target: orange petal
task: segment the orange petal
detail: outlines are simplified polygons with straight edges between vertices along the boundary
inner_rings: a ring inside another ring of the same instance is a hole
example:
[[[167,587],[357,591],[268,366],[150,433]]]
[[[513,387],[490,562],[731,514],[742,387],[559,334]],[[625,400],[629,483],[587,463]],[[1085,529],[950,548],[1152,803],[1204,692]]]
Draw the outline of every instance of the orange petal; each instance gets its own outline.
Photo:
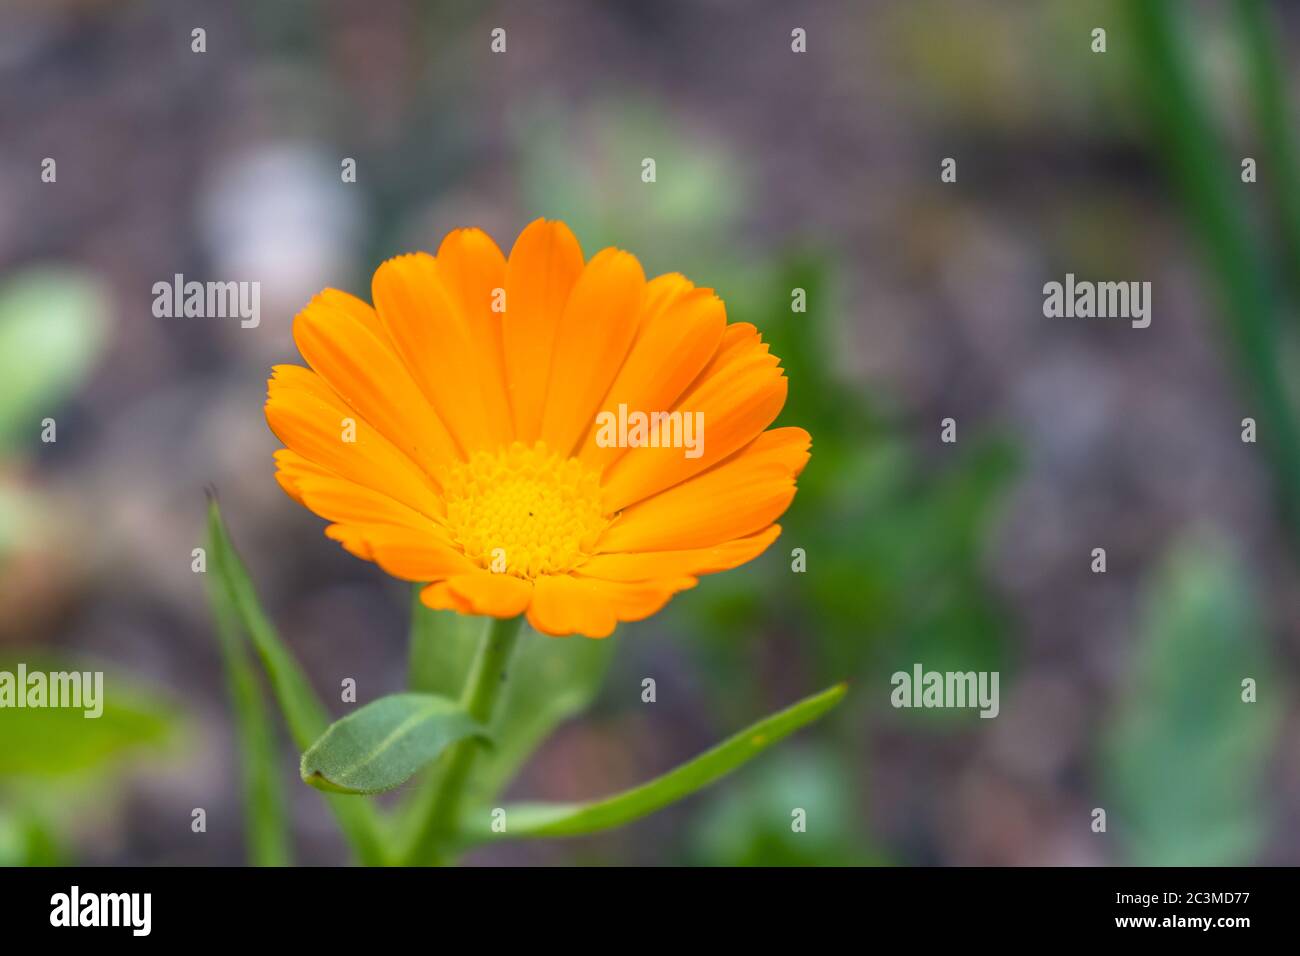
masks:
[[[302,477],[309,475],[316,476],[333,476],[335,474],[288,449],[280,449],[273,454],[277,465],[276,479],[286,493],[297,502],[305,506],[298,485]]]
[[[610,603],[618,621],[635,621],[642,620],[658,612],[677,592],[694,587],[698,583],[694,577],[681,576],[650,581],[628,582],[606,580],[575,575],[575,579],[588,589],[591,594],[600,596]]]
[[[578,634],[594,638],[607,637],[617,627],[617,619],[611,599],[594,588],[590,581],[581,581],[569,575],[551,575],[537,578],[534,584],[534,594],[527,611],[528,621],[539,632],[555,636]]]
[[[593,556],[577,569],[577,574],[610,581],[631,582],[714,573],[734,568],[755,558],[776,540],[781,530],[780,525],[773,525],[759,533],[706,548],[683,550],[603,554]]]
[[[442,525],[377,490],[344,479],[286,448],[275,453],[278,468],[276,478],[291,497],[321,517],[344,524],[392,524],[434,535],[442,540],[449,541]]]
[[[549,447],[568,456],[592,424],[598,406],[622,366],[636,333],[645,281],[640,263],[628,253],[607,248],[592,258],[575,285],[562,314],[551,365],[551,375],[540,435]]]
[[[392,343],[384,326],[378,315],[370,304],[348,293],[332,288],[325,288],[316,298],[333,310],[345,314],[366,327],[371,333],[388,347],[392,349]]]
[[[638,327],[643,328],[658,319],[665,312],[679,301],[681,297],[695,289],[694,283],[679,273],[666,273],[647,281],[642,302]]]
[[[332,524],[326,530],[326,535],[342,544],[348,551],[361,558],[373,561],[391,576],[410,581],[429,581],[472,572],[476,568],[464,555],[430,535],[391,525],[350,525]]]
[[[444,239],[437,252],[436,259],[443,266],[442,273],[465,314],[472,318],[497,316],[498,320],[503,313],[492,311],[497,289],[504,290],[506,277],[506,259],[496,244],[483,230],[473,228],[453,230]]]
[[[629,412],[651,413],[670,410],[719,348],[726,325],[725,305],[709,289],[678,292],[667,305],[659,307],[644,323],[627,359],[601,405],[596,420],[603,412],[618,418],[620,405],[625,405]],[[624,455],[627,449],[614,446],[602,447],[597,443],[600,427],[593,421],[578,456],[591,466],[601,469]]]
[[[275,434],[286,446],[303,457],[356,484],[375,489],[427,516],[433,517],[442,514],[444,505],[431,478],[329,389],[322,379],[312,371],[298,366],[281,365],[274,367],[265,410],[268,423]],[[354,429],[355,441],[344,440]]]
[[[451,577],[446,583],[450,590],[468,608],[469,613],[502,617],[513,617],[524,612],[532,598],[534,588],[532,583],[516,576],[479,569],[471,572]]]
[[[389,259],[378,267],[372,282],[372,294],[378,312],[401,357],[463,453],[494,448],[504,441],[508,422],[489,421],[487,393],[501,386],[483,360],[474,332],[433,257],[421,252]]]
[[[728,325],[718,352],[674,406],[674,410],[702,416],[704,429],[701,457],[687,458],[683,449],[645,448],[631,449],[609,467],[602,478],[604,507],[615,512],[704,471],[746,445],[773,421],[784,405],[788,386],[778,362],[761,341],[754,327],[743,323]]]
[[[444,580],[431,583],[420,591],[420,600],[427,606],[435,610],[450,610],[465,614],[473,613],[467,601],[451,591],[448,582]]]
[[[432,476],[441,464],[457,455],[454,441],[390,345],[373,334],[378,321],[368,306],[356,299],[345,307],[342,292],[332,296],[318,295],[295,319],[293,327],[295,342],[308,363],[352,409]],[[361,319],[362,310],[373,314],[370,320]]]
[[[782,428],[763,433],[743,451],[710,470],[625,510],[596,544],[601,553],[705,548],[766,529],[788,506],[795,492],[794,478],[808,460],[809,435],[802,428]]]
[[[503,326],[504,353],[509,400],[514,413],[517,438],[526,444],[535,442],[540,432],[550,378],[551,361],[561,317],[572,289],[584,267],[583,255],[577,240],[565,224],[537,219],[522,231],[510,254],[506,277],[507,306]]]
[[[442,275],[466,317],[476,352],[475,362],[490,388],[481,389],[489,422],[502,425],[497,430],[497,440],[508,444],[515,436],[506,381],[503,334],[504,308],[509,303],[505,293],[507,264],[505,257],[492,239],[480,229],[458,229],[448,234],[439,247],[436,258]]]

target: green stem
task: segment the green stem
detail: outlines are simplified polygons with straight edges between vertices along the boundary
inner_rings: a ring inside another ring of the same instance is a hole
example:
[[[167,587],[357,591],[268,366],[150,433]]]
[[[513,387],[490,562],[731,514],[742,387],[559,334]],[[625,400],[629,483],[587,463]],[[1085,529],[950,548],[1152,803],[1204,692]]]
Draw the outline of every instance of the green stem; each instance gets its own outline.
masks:
[[[463,793],[481,745],[478,739],[468,739],[455,744],[447,755],[445,768],[433,793],[423,820],[404,861],[408,865],[441,864],[451,862],[447,848],[456,843]],[[489,727],[495,706],[506,679],[506,669],[519,637],[522,621],[522,616],[509,619],[494,619],[482,642],[466,680],[461,701],[467,713],[485,726]]]

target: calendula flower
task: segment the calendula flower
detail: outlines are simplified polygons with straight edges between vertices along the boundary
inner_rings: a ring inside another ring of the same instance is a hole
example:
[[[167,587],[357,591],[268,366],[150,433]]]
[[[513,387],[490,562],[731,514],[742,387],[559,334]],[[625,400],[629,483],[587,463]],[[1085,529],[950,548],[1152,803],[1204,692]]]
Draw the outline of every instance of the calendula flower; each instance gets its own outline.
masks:
[[[538,220],[524,229],[507,258],[480,229],[460,229],[447,236],[434,256],[418,252],[385,261],[372,277],[373,306],[332,288],[319,294],[294,320],[294,340],[309,366],[276,365],[268,386],[267,421],[287,448],[276,453],[278,482],[296,500],[330,522],[326,535],[398,578],[427,583],[420,596],[429,607],[504,618],[525,614],[537,631],[606,637],[619,622],[647,618],[701,575],[730,569],[755,557],[773,542],[809,454],[810,435],[799,427],[768,428],[785,403],[788,381],[753,325],[727,322],[723,301],[675,273],[647,280],[636,257],[611,247],[587,260],[565,224]]]

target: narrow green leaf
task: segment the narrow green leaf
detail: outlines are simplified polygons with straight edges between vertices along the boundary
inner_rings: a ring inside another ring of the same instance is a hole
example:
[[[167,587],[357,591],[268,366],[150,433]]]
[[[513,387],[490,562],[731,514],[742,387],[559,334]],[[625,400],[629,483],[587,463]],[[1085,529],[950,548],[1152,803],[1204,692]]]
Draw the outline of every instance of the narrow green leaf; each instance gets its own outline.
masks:
[[[372,794],[394,789],[409,780],[417,771],[437,758],[449,744],[472,737],[488,738],[483,728],[454,701],[436,695],[405,693],[382,697],[331,725],[321,738],[303,754],[300,771],[304,781],[319,789],[351,794]]]
[[[209,522],[211,559],[216,573],[262,661],[293,738],[300,748],[306,748],[329,724],[327,712],[315,695],[305,677],[262,609],[251,581],[229,538],[221,519],[216,500],[210,503]]]
[[[240,635],[237,614],[215,576],[209,578],[209,590],[235,722],[244,792],[245,831],[250,863],[259,866],[284,866],[292,863],[284,793],[278,771],[277,738],[249,652]]]
[[[701,790],[739,767],[791,733],[817,719],[839,703],[847,691],[847,684],[840,683],[755,723],[687,763],[645,784],[603,799],[579,804],[523,804],[507,807],[505,811],[506,831],[498,836],[490,831],[491,814],[484,810],[473,815],[465,836],[467,843],[482,843],[495,837],[514,838],[564,837],[583,835],[610,829],[632,822]]]
[[[216,575],[261,661],[295,744],[304,750],[326,730],[329,722],[326,710],[315,695],[292,655],[282,642],[260,605],[254,588],[224,528],[217,503],[213,499],[209,507],[209,546],[210,572]],[[387,862],[379,836],[378,819],[371,804],[348,796],[329,794],[326,798],[342,830],[362,862],[372,865]]]

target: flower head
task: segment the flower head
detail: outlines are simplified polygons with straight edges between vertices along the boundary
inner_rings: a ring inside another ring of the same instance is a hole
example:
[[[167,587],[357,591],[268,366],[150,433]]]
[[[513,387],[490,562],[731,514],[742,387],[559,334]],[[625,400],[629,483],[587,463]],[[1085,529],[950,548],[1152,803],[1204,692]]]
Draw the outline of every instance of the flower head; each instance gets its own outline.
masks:
[[[434,256],[421,253],[396,257],[379,266],[372,283],[373,306],[338,290],[324,290],[295,318],[294,338],[309,367],[277,365],[268,384],[267,421],[286,448],[276,453],[278,482],[294,499],[330,522],[327,535],[401,579],[427,583],[420,596],[429,607],[502,617],[524,614],[544,634],[607,636],[619,622],[646,618],[703,574],[726,570],[756,557],[779,536],[776,520],[794,498],[796,476],[809,458],[810,437],[802,428],[767,429],[785,403],[787,379],[753,325],[727,322],[721,299],[674,273],[647,280],[636,257],[610,248],[587,260],[565,224],[537,220],[522,232],[508,257],[479,229],[449,233]]]

